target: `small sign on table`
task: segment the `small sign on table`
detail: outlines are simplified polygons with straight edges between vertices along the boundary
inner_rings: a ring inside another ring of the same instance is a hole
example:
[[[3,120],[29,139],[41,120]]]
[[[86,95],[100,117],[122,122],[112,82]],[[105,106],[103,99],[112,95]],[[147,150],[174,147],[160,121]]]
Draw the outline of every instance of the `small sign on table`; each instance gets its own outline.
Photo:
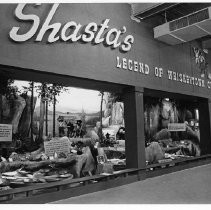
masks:
[[[70,153],[69,143],[67,139],[53,139],[53,140],[46,142],[44,142],[45,155],[46,154],[48,156],[53,156],[55,152],[59,155],[61,153],[67,154]]]
[[[186,131],[186,124],[184,123],[169,123],[168,126],[168,130],[171,131],[176,131],[174,132],[179,131]]]

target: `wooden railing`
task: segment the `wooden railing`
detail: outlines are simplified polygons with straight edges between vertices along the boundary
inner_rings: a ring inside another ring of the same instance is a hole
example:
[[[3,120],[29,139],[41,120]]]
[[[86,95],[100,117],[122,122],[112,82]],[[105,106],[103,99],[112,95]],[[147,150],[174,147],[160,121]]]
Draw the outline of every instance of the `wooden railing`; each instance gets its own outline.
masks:
[[[147,169],[154,168],[152,169],[159,168],[172,166],[176,166],[182,164],[186,164],[190,162],[201,161],[199,160],[207,159],[211,159],[211,155],[202,155],[204,156],[194,157],[188,157],[182,158],[175,160],[169,161],[171,162],[161,163],[151,164],[146,167]]]
[[[171,170],[168,171],[168,168],[173,169],[176,171],[178,166],[186,166],[190,163],[192,163],[192,168],[197,161],[199,165],[206,164],[211,162],[211,155],[205,155],[205,156],[189,158],[174,160],[170,162],[153,164],[146,166],[146,168],[142,169],[135,168],[131,169],[127,169],[119,171],[117,171],[112,174],[105,174],[91,176],[87,177],[72,179],[68,179],[56,182],[48,183],[39,183],[24,187],[0,191],[0,203],[10,203],[12,200],[15,204],[15,200],[22,199],[28,199],[32,197],[36,197],[36,196],[41,194],[45,196],[44,194],[48,193],[56,192],[60,191],[61,192],[67,189],[72,188],[70,189],[82,188],[85,186],[90,186],[92,189],[91,184],[95,184],[102,183],[119,180],[120,178],[124,179],[128,179],[130,177],[136,177],[130,182],[132,182],[144,179],[149,176],[146,175],[156,171],[157,173],[155,176],[167,173],[171,173]],[[102,191],[105,184],[100,186]],[[119,185],[120,185],[125,183],[121,181]],[[164,173],[163,168],[166,168]],[[113,185],[110,186],[113,187]]]
[[[126,170],[117,171],[112,174],[101,175],[97,175],[86,177],[73,179],[69,180],[65,180],[49,183],[39,183],[24,187],[23,187],[1,191],[0,192],[0,202],[3,202],[15,199],[15,196],[21,193],[22,193],[21,199],[22,198],[24,197],[27,198],[36,194],[36,190],[37,191],[43,190],[42,194],[43,193],[49,189],[54,189],[57,191],[63,190],[65,188],[82,186],[90,184],[101,181],[106,181],[119,177],[126,177],[130,175],[131,173],[133,174],[140,170],[136,169],[124,169]]]

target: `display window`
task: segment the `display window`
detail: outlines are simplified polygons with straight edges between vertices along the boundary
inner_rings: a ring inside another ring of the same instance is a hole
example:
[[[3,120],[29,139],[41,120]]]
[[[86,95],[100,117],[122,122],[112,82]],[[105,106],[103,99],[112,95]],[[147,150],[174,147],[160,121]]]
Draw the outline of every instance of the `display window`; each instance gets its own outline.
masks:
[[[60,84],[53,83],[16,80],[1,77],[2,83],[2,90],[0,96],[1,99],[0,134],[0,182],[1,190],[37,184],[77,178],[99,174],[111,174],[116,170],[124,169],[126,164],[125,147],[124,105],[121,99],[121,96],[115,93],[86,89],[71,87]]]
[[[184,100],[167,98],[160,98],[150,97],[146,96],[144,104],[145,112],[144,110],[145,136],[145,140],[146,146],[145,150],[146,156],[146,164],[161,163],[170,162],[173,160],[190,158],[191,157],[197,157],[201,155],[200,140],[200,129],[199,120],[200,116],[198,106],[198,104],[192,101],[188,101]]]

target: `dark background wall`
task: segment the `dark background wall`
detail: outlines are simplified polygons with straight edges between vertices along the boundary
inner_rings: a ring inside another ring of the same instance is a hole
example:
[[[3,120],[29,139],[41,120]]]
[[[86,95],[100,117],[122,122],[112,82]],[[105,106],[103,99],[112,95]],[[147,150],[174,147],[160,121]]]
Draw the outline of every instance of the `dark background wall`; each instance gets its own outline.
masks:
[[[169,46],[153,39],[153,29],[143,23],[137,23],[129,18],[131,13],[129,4],[60,4],[51,23],[60,22],[64,25],[67,21],[74,21],[82,25],[86,25],[91,22],[95,22],[99,25],[104,20],[108,18],[110,19],[109,27],[120,29],[125,25],[127,29],[126,34],[130,34],[134,36],[135,40],[131,50],[126,53],[122,53],[117,49],[112,49],[101,44],[93,45],[90,43],[83,44],[79,42],[73,43],[58,41],[52,44],[46,43],[46,35],[42,42],[34,42],[35,37],[23,43],[16,43],[9,39],[9,32],[13,26],[21,26],[21,33],[27,32],[31,25],[29,22],[20,22],[15,18],[14,13],[16,6],[15,4],[0,4],[0,64],[36,70],[56,73],[78,77],[123,84],[128,85],[144,87],[160,90],[181,93],[206,97],[210,96],[210,90],[207,88],[197,87],[179,82],[169,81],[167,77],[167,70],[176,71],[200,78],[199,70],[195,63],[192,51],[192,46],[200,46],[200,43],[195,42],[187,43],[176,46]],[[145,75],[127,70],[119,69],[116,66],[116,57],[118,56],[148,64],[150,68],[150,75]],[[44,5],[34,7],[33,5],[29,5],[25,8],[24,13],[33,14],[37,14],[40,18],[42,23],[46,17],[51,7],[51,4],[42,4]],[[154,74],[154,67],[159,67],[163,68],[164,73],[162,78],[156,78]]]

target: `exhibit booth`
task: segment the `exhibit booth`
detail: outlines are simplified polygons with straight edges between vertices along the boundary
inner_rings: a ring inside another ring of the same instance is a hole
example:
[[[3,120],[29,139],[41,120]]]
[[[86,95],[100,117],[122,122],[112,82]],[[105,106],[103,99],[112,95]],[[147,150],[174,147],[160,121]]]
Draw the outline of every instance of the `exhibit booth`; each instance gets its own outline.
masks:
[[[100,172],[100,165],[106,164],[106,159],[96,160],[98,172],[89,174],[90,170],[86,171],[88,175],[81,176],[80,171],[73,176],[61,174],[65,180],[58,177],[51,177],[38,183],[27,179],[27,184],[19,185],[0,191],[1,202],[8,203],[42,203],[105,189],[162,174],[210,162],[211,146],[211,80],[210,51],[202,48],[202,43],[196,40],[173,46],[168,45],[154,39],[152,29],[149,24],[138,23],[131,19],[131,8],[129,4],[76,4],[0,4],[0,58],[1,90],[7,87],[9,80],[26,81],[33,83],[54,84],[71,87],[88,89],[112,93],[119,96],[121,102],[124,106],[124,122],[119,123],[125,131],[125,136],[119,139],[120,144],[124,139],[124,167],[119,167],[115,170]],[[1,92],[0,144],[1,150],[1,172],[4,179],[11,181],[12,172],[17,171],[26,177],[29,162],[15,166],[10,165],[9,158],[13,151],[9,148],[20,128],[15,129],[17,121],[6,118],[3,103],[6,99],[5,92]],[[81,158],[71,156],[51,157],[49,150],[50,144],[48,139],[42,139],[40,143],[44,142],[45,148],[41,161],[51,161],[46,164],[72,164]],[[24,127],[32,128],[33,111]],[[28,139],[33,138],[34,133],[31,131],[27,133]],[[33,94],[31,96],[30,107],[34,105]],[[69,119],[69,114],[59,114]],[[30,173],[36,180],[41,178]],[[3,155],[5,148],[8,159]],[[43,169],[41,173],[47,173],[47,169]],[[61,140],[57,140],[57,144],[61,144]],[[63,147],[69,147],[64,142]],[[107,163],[107,168],[113,164]],[[20,197],[21,192],[26,197]],[[31,161],[25,157],[24,161]],[[53,146],[56,142],[50,141]]]

